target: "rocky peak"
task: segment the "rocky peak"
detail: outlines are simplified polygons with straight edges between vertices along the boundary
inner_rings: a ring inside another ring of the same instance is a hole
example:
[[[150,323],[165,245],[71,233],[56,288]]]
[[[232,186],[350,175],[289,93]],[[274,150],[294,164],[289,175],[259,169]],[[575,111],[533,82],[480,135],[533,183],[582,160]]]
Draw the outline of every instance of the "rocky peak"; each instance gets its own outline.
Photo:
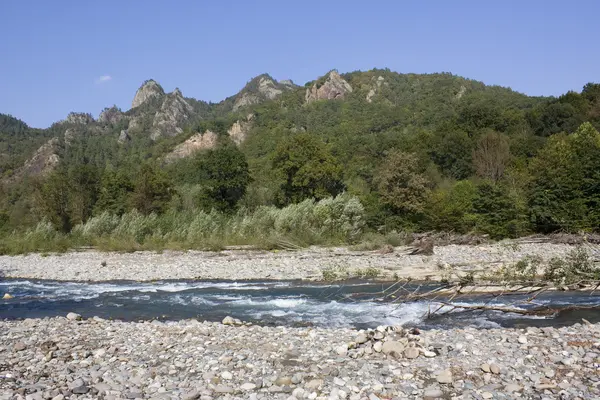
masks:
[[[154,140],[162,136],[174,136],[183,132],[182,127],[181,126],[194,114],[194,107],[188,103],[183,96],[180,90],[177,89],[166,96],[160,108],[155,114],[152,126],[151,138]]]
[[[263,74],[252,79],[236,97],[233,107],[233,111],[237,111],[239,108],[254,104],[258,104],[267,100],[272,100],[282,94],[285,90],[289,90],[296,87],[291,80],[285,81],[287,83],[278,82],[268,74]]]
[[[80,113],[72,112],[70,113],[69,113],[66,119],[66,123],[85,125],[89,124],[94,122],[94,119],[91,114],[87,113]]]
[[[321,78],[311,85],[311,87],[307,88],[305,98],[306,102],[309,103],[318,100],[325,100],[340,99],[344,97],[353,90],[350,84],[341,77],[337,71],[332,70],[325,77]]]
[[[152,79],[145,81],[137,91],[132,102],[132,108],[138,107],[142,104],[151,99],[156,98],[162,97],[165,93],[163,89],[157,82]]]
[[[105,108],[99,115],[98,122],[102,124],[115,124],[121,121],[124,117],[124,115],[120,109],[115,105],[109,108]]]
[[[208,130],[203,133],[197,133],[193,135],[188,139],[182,143],[176,146],[172,152],[166,155],[165,162],[170,163],[183,158],[189,157],[199,151],[204,150],[212,149],[216,147],[218,143],[218,135],[210,130]]]

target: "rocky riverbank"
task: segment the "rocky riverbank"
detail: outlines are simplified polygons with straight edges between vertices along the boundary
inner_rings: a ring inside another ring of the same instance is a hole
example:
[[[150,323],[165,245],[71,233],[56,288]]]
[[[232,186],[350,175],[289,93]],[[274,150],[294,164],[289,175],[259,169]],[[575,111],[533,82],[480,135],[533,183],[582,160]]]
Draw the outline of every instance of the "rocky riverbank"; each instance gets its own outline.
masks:
[[[237,325],[229,319],[223,322],[232,325],[184,320],[172,323],[154,322],[129,323],[99,319],[79,320],[77,315],[71,314],[65,318],[0,322],[0,399],[147,399],[370,399],[414,398],[501,399],[515,398],[538,399],[584,399],[599,398],[600,325],[580,324],[563,328],[492,329],[488,330],[464,329],[419,331],[388,327],[370,331],[342,329],[296,328]]]
[[[441,279],[442,275],[451,272],[460,273],[482,271],[488,272],[504,265],[511,265],[527,257],[538,257],[545,260],[555,257],[565,257],[574,247],[566,244],[505,242],[485,245],[452,245],[435,247],[433,255],[409,255],[406,247],[398,247],[386,252],[357,252],[342,248],[313,248],[297,251],[280,251],[276,252],[245,250],[233,250],[218,252],[206,252],[194,251],[182,252],[166,251],[162,253],[148,252],[124,253],[106,253],[95,251],[73,252],[62,254],[33,254],[17,256],[0,256],[0,273],[6,277],[79,281],[131,280],[146,281],[169,279],[225,279],[238,280],[261,279],[304,279],[321,280],[330,272],[338,277],[353,276],[367,273],[371,276],[376,275],[381,278]]]

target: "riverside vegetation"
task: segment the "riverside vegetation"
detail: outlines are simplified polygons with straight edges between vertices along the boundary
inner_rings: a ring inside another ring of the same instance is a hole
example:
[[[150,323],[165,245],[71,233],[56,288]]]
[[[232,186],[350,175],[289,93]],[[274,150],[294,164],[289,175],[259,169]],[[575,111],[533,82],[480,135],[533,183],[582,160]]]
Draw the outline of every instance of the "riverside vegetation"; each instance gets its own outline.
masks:
[[[448,74],[399,74],[385,69],[341,74],[333,71],[303,87],[264,74],[250,81],[241,92],[215,105],[186,97],[177,89],[168,94],[153,80],[146,81],[136,95],[131,109],[124,112],[115,107],[105,109],[97,120],[88,114],[73,113],[46,129],[34,129],[10,116],[0,115],[0,252],[56,251],[81,246],[94,246],[105,250],[168,249],[214,249],[243,244],[264,248],[296,248],[311,245],[354,245],[393,242],[404,232],[437,231],[484,234],[496,239],[539,233],[597,231],[600,225],[600,84],[586,84],[581,93],[571,92],[557,98],[533,97]]]

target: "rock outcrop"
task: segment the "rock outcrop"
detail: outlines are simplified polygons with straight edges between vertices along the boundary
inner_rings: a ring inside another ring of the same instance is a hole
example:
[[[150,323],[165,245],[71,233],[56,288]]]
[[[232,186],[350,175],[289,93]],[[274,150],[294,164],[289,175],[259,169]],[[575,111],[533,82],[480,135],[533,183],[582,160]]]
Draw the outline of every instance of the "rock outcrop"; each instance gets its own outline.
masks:
[[[278,82],[267,74],[263,74],[255,78],[248,83],[236,97],[233,107],[233,111],[236,111],[241,108],[249,105],[258,104],[264,101],[272,100],[279,96],[286,90],[294,89],[296,86],[291,80],[287,80],[280,82]]]
[[[127,130],[121,130],[121,131],[118,138],[118,142],[122,144],[130,141],[131,139],[131,137],[129,135]]]
[[[208,130],[203,133],[197,133],[192,136],[181,144],[177,145],[173,151],[165,156],[165,162],[170,163],[182,158],[188,157],[199,151],[203,150],[212,149],[216,147],[218,143],[218,134]]]
[[[66,122],[71,124],[75,124],[86,125],[95,122],[95,121],[91,114],[87,113],[80,113],[73,112],[69,113],[65,121]]]
[[[165,95],[163,88],[154,80],[150,79],[150,80],[145,81],[142,85],[137,91],[132,102],[132,109],[139,106],[151,99],[159,98]]]
[[[19,179],[25,176],[40,176],[48,174],[56,168],[60,161],[58,154],[57,155],[59,139],[54,137],[38,148],[31,158],[27,160],[21,168],[17,171],[13,177],[13,179]]]
[[[104,125],[113,124],[117,124],[126,117],[119,108],[115,106],[109,108],[105,108],[100,114],[98,120],[99,123]]]
[[[381,88],[385,81],[384,77],[380,76],[378,76],[373,86],[368,93],[366,97],[367,102],[371,103],[372,99]]]
[[[227,132],[230,137],[235,144],[239,146],[245,139],[251,126],[251,122],[254,117],[254,114],[248,114],[245,120],[239,120],[234,123]]]
[[[319,100],[323,100],[342,99],[353,90],[350,84],[341,77],[337,71],[333,70],[327,74],[326,79],[321,78],[309,88],[306,89],[305,100],[308,103]]]
[[[194,113],[194,107],[188,103],[183,96],[180,90],[176,88],[173,92],[168,94],[165,98],[160,108],[155,114],[152,126],[151,139],[155,140],[162,136],[174,136],[183,132],[181,125],[187,121]]]

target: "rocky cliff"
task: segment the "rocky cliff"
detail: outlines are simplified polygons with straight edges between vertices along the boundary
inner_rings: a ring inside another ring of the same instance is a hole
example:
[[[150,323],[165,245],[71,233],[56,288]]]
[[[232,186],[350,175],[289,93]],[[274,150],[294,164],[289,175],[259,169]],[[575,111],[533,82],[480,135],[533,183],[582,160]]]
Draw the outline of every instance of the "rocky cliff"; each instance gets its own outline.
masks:
[[[234,123],[227,132],[230,137],[235,144],[239,146],[245,139],[251,126],[251,122],[254,117],[254,114],[248,114],[245,120],[239,120]]]
[[[91,123],[96,122],[95,121],[91,114],[87,113],[82,113],[73,112],[69,113],[65,121],[66,122],[72,124],[87,125]]]
[[[137,91],[132,102],[132,108],[136,108],[149,100],[155,98],[159,98],[165,95],[165,93],[163,89],[157,82],[152,79],[145,81],[142,85]]]
[[[14,173],[10,180],[18,180],[25,176],[40,176],[48,174],[56,168],[60,161],[58,154],[57,155],[58,149],[59,139],[55,137],[46,142],[35,152],[31,158],[27,160],[21,168]]]
[[[112,107],[104,109],[100,114],[98,119],[98,123],[105,125],[112,124],[117,124],[126,117],[121,110],[117,106],[112,106]]]
[[[353,90],[350,84],[341,77],[337,71],[333,70],[325,76],[316,81],[312,86],[306,89],[305,100],[308,103],[318,100],[323,100],[342,99]]]
[[[197,133],[182,143],[176,146],[174,150],[165,156],[165,162],[170,163],[182,158],[188,157],[202,150],[212,149],[216,147],[218,143],[218,134],[208,130],[203,133]]]
[[[236,111],[241,108],[249,105],[258,104],[264,101],[275,99],[285,91],[287,90],[291,90],[297,87],[291,80],[287,80],[280,82],[277,81],[267,74],[263,74],[251,80],[235,98],[233,106],[233,111]]]
[[[182,126],[194,113],[194,109],[184,98],[180,90],[176,88],[173,92],[168,94],[164,99],[160,108],[155,114],[152,126],[150,137],[155,140],[162,136],[174,136],[183,132]]]

